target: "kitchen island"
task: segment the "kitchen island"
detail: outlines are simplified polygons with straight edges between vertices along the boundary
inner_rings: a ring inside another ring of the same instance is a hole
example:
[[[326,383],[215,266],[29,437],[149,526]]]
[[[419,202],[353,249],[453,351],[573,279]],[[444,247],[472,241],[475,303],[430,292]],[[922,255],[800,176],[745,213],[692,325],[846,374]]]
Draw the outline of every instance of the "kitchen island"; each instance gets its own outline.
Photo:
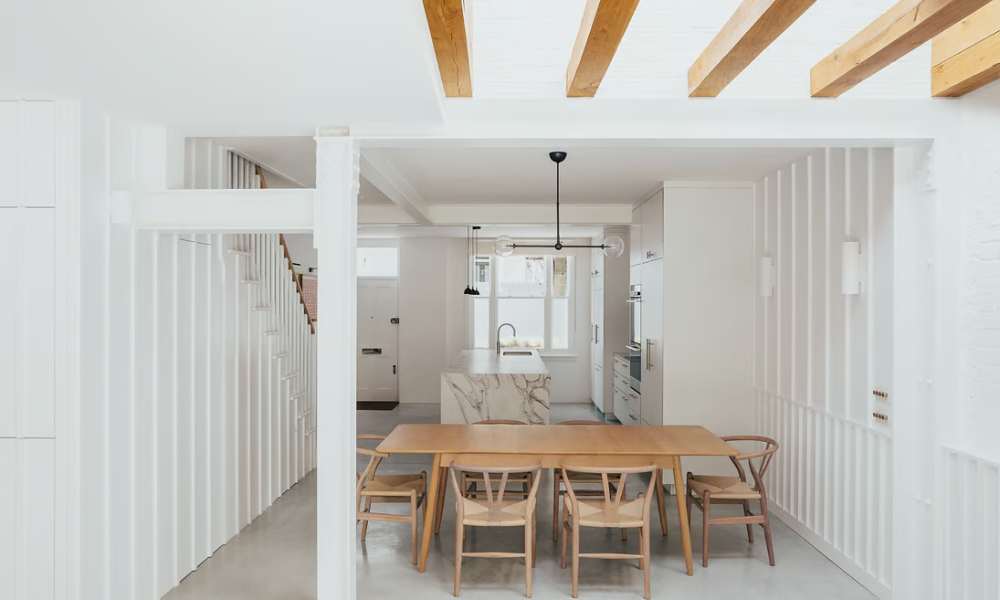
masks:
[[[441,422],[459,424],[491,419],[511,419],[533,424],[549,424],[551,378],[544,363],[536,350],[516,349],[504,349],[501,355],[492,350],[485,349],[463,350],[454,360],[451,367],[441,373]]]

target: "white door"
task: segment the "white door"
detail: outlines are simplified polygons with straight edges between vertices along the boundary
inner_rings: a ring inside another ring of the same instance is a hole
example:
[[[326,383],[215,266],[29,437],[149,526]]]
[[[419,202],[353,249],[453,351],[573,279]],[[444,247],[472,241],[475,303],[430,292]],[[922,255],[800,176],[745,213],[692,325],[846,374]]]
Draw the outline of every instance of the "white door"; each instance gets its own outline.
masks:
[[[357,305],[358,311],[358,377],[357,401],[362,402],[398,402],[397,369],[398,323],[394,322],[398,314],[398,279],[359,279]]]

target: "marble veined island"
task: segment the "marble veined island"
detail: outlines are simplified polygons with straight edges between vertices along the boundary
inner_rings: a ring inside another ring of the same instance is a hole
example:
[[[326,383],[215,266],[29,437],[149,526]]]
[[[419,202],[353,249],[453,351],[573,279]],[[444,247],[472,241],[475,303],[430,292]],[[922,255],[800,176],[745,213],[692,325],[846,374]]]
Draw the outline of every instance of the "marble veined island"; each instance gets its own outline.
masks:
[[[455,424],[472,423],[489,419],[511,419],[533,424],[548,424],[550,416],[550,377],[547,368],[536,350],[505,349],[499,357],[495,351],[486,349],[463,350],[453,362],[451,367],[441,373],[441,422]]]

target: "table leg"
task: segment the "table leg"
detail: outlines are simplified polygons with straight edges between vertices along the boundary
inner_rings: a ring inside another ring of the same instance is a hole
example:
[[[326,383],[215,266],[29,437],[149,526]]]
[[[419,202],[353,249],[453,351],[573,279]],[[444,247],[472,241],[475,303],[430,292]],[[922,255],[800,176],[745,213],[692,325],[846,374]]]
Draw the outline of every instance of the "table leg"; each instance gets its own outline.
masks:
[[[692,550],[690,534],[690,530],[685,499],[686,493],[685,481],[683,478],[681,468],[681,460],[678,455],[673,458],[673,470],[675,489],[681,532],[681,539],[686,569],[688,576],[693,575],[693,567]]]
[[[435,518],[441,482],[441,454],[435,454],[430,474],[430,480],[425,501],[425,511],[420,552],[418,563],[418,569],[421,573],[425,571],[431,540],[434,530]]]
[[[664,481],[662,469],[658,469],[654,475],[658,480],[656,486],[656,493],[658,509],[658,513],[661,529],[662,536],[668,536],[668,526],[666,514],[665,503]]]
[[[440,469],[441,475],[440,491],[438,495],[439,500],[437,504],[435,515],[435,535],[439,534],[442,524],[444,507],[448,486],[447,480],[448,474],[448,470],[445,466]]]

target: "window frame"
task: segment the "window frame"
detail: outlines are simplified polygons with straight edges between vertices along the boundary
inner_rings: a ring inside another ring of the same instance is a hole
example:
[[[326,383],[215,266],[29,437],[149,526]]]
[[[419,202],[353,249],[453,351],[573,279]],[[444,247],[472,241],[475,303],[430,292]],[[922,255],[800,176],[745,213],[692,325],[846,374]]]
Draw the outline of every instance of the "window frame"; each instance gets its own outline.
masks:
[[[498,324],[498,299],[519,299],[542,300],[544,308],[544,334],[543,347],[535,348],[541,354],[571,354],[575,353],[576,333],[576,299],[577,289],[576,262],[580,258],[572,254],[549,254],[532,252],[518,255],[545,258],[545,296],[499,295],[497,260],[502,257],[481,255],[469,258],[470,267],[478,260],[488,259],[489,263],[490,294],[488,298],[489,314],[489,326],[488,330],[489,348],[496,348],[496,331]],[[566,299],[568,316],[567,331],[567,346],[563,348],[552,348],[553,335],[552,304],[554,299]],[[552,280],[554,259],[564,257],[568,258],[567,283],[567,294],[564,298],[552,296]],[[467,308],[467,344],[469,348],[483,349],[475,346],[475,311],[474,304],[477,300],[482,301],[483,297],[469,296]]]

